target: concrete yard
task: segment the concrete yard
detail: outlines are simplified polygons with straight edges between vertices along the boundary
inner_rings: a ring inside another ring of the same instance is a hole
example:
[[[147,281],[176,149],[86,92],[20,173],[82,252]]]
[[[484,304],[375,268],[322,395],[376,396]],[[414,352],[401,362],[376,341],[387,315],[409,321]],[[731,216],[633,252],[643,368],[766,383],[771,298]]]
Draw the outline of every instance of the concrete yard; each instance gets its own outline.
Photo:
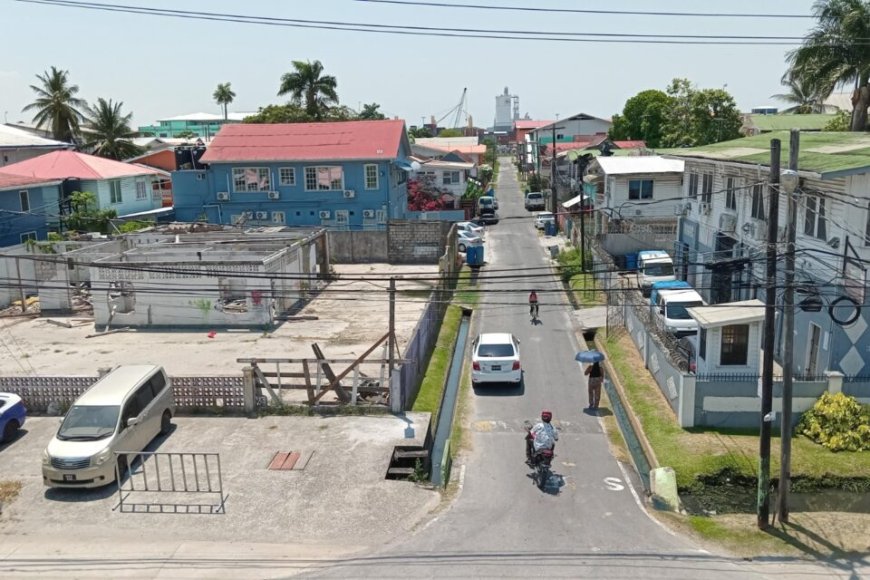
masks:
[[[209,329],[177,331],[129,331],[86,339],[96,331],[93,324],[73,322],[73,329],[50,324],[44,319],[13,318],[0,321],[0,373],[7,375],[96,375],[98,369],[122,364],[147,363],[164,366],[170,375],[240,375],[243,365],[236,362],[236,358],[313,358],[312,343],[317,341],[327,358],[356,358],[388,331],[388,280],[365,281],[339,280],[330,284],[297,314],[301,316],[318,316],[317,320],[284,321],[274,332],[215,329],[214,339],[208,337]],[[399,353],[403,351],[426,304],[426,292],[433,287],[438,270],[437,265],[334,264],[335,271],[346,277],[397,276],[396,331]],[[117,326],[124,326],[119,316]],[[74,321],[52,316],[56,320]],[[381,357],[378,350],[373,356]]]

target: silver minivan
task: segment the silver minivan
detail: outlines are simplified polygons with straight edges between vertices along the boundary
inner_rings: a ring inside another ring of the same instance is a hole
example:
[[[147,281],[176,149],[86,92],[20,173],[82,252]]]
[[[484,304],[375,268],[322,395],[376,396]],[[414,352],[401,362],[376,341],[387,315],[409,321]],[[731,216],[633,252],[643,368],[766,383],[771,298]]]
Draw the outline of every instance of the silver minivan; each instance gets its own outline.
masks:
[[[116,466],[122,475],[127,469],[127,457],[115,452],[134,453],[144,450],[158,434],[168,434],[171,429],[171,419],[176,409],[170,380],[162,367],[151,365],[121,365],[105,375],[77,399],[67,412],[59,429],[44,451],[42,463],[43,482],[46,486],[62,488],[87,488],[103,486],[115,481]]]

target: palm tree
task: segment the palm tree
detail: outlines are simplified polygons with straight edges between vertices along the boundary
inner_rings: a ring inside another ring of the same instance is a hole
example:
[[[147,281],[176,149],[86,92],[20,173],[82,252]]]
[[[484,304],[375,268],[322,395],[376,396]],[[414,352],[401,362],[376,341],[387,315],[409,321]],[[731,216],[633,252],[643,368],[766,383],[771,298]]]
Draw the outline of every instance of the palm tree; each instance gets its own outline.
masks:
[[[295,103],[304,104],[306,112],[309,116],[318,121],[322,119],[329,105],[338,103],[338,97],[336,92],[337,82],[336,77],[329,75],[322,75],[323,67],[319,59],[313,62],[291,61],[295,71],[282,74],[278,95],[282,96],[290,93]]]
[[[23,111],[36,110],[33,122],[40,128],[49,126],[54,139],[67,142],[72,142],[79,132],[79,126],[84,117],[80,109],[87,107],[86,101],[75,96],[79,90],[78,85],[69,85],[68,71],[56,69],[53,65],[50,70],[36,76],[42,85],[33,85],[29,86],[37,95],[35,101],[23,108]]]
[[[123,114],[121,110],[123,103],[99,98],[95,107],[87,107],[86,127],[90,133],[89,141],[85,143],[85,147],[91,150],[95,155],[118,160],[122,160],[137,156],[143,152],[142,148],[134,144],[131,140],[136,134],[129,125],[133,113]]]
[[[870,103],[870,44],[867,40],[870,36],[870,0],[817,0],[812,10],[819,21],[801,47],[788,53],[787,57],[794,75],[803,79],[824,78],[832,90],[837,85],[853,84],[851,131],[863,131],[867,124],[868,107]]]
[[[783,86],[789,87],[789,92],[772,95],[772,98],[791,104],[792,106],[782,111],[784,113],[806,114],[826,112],[827,107],[823,102],[830,94],[834,83],[826,82],[820,82],[818,76],[808,77],[795,76],[794,74],[786,73],[781,81]]]
[[[213,98],[217,104],[223,108],[224,120],[226,121],[228,117],[228,111],[227,109],[228,105],[232,103],[236,95],[231,88],[231,83],[227,82],[228,83],[219,83],[213,94]]]

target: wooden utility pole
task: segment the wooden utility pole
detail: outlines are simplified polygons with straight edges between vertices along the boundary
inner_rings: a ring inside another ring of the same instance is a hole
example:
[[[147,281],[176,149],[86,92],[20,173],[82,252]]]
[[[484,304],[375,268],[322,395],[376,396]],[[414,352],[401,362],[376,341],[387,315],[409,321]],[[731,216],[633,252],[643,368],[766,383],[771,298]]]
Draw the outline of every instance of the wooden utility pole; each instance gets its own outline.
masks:
[[[389,370],[392,374],[395,358],[395,307],[396,285],[396,280],[395,276],[391,276],[389,283],[389,323],[388,352]]]
[[[556,176],[556,123],[554,122],[552,129],[551,158],[551,211],[554,215],[554,220],[558,231],[558,220],[556,215],[557,211],[556,209],[557,201]]]
[[[773,365],[775,329],[776,285],[776,271],[777,259],[776,244],[778,229],[778,200],[780,175],[781,143],[778,139],[772,139],[770,145],[769,208],[768,219],[765,315],[763,327],[763,341],[764,355],[762,373],[762,390],[760,420],[760,439],[757,499],[757,524],[760,529],[766,529],[769,525],[770,501],[770,461],[773,385]]]
[[[784,323],[783,338],[784,342],[783,365],[783,381],[781,435],[781,463],[777,502],[777,511],[781,523],[789,523],[788,497],[790,488],[790,475],[792,424],[794,345],[794,320],[795,316],[794,299],[796,220],[796,203],[794,192],[788,191],[786,196],[788,205],[787,224],[787,243],[785,253],[785,261],[783,311]],[[798,168],[800,130],[792,129],[790,135],[789,169],[796,172]]]
[[[18,287],[20,299],[20,305],[22,313],[26,313],[27,306],[26,301],[26,295],[24,287],[22,280],[20,266],[20,258],[16,257],[15,259],[16,269],[18,281]]]

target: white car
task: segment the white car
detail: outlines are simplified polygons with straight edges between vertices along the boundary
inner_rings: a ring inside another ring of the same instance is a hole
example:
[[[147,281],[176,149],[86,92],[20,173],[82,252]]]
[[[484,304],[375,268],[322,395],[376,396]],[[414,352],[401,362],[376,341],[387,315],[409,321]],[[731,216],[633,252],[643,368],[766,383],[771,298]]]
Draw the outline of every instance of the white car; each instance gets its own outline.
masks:
[[[461,230],[457,232],[457,248],[459,252],[466,253],[468,246],[478,246],[484,243],[481,237],[467,231]]]
[[[469,221],[462,222],[456,222],[457,231],[466,231],[476,235],[482,238],[484,237],[485,228],[482,226]]]
[[[479,335],[473,344],[471,377],[473,386],[477,386],[482,383],[508,383],[519,384],[522,380],[522,370],[520,358],[519,340],[510,333],[484,333]]]
[[[537,213],[535,217],[535,228],[541,230],[545,229],[547,223],[554,223],[555,219],[553,213],[548,211],[543,211]]]

